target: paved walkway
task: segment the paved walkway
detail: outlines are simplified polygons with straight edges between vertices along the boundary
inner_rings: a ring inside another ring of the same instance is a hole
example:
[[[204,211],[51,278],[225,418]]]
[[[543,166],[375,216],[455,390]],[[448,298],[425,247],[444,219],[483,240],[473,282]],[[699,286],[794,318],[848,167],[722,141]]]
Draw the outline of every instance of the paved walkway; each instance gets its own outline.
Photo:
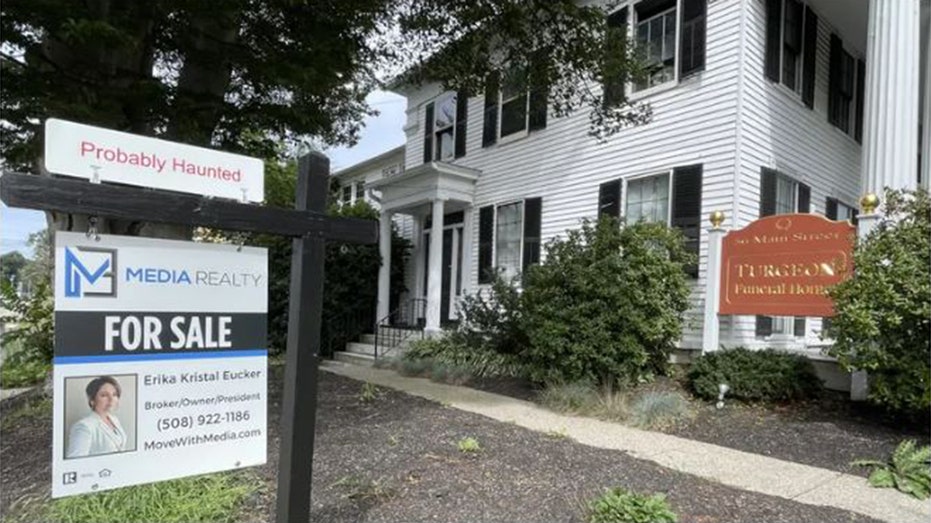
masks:
[[[623,451],[634,457],[654,462],[667,468],[705,478],[729,486],[813,505],[827,506],[855,512],[892,523],[926,523],[931,520],[931,500],[919,501],[891,489],[876,489],[869,486],[864,478],[660,433],[641,430],[595,419],[558,414],[526,401],[467,388],[435,383],[423,378],[406,378],[392,371],[327,361],[321,366],[322,370],[402,391],[412,395],[443,403],[451,407],[542,432],[561,431],[579,443],[601,448]]]

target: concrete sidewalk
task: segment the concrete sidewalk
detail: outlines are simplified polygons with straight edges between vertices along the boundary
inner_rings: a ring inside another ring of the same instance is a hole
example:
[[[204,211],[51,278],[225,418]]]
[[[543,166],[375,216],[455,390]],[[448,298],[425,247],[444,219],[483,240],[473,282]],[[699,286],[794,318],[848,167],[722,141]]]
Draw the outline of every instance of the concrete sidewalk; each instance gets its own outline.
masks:
[[[931,520],[931,500],[919,501],[891,489],[872,489],[864,478],[660,433],[641,430],[589,418],[561,415],[525,401],[472,389],[435,383],[423,378],[408,378],[391,371],[327,361],[320,367],[324,371],[398,390],[503,422],[511,423],[540,432],[560,431],[580,443],[601,448],[624,451],[633,457],[654,462],[662,466],[740,489],[761,493],[807,504],[833,507],[862,514],[892,523],[926,523]]]

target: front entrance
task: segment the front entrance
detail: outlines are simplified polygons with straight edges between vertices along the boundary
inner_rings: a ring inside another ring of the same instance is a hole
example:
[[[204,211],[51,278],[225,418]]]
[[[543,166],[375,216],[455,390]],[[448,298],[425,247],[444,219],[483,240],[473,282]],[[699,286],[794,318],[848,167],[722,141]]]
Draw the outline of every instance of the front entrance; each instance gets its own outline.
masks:
[[[456,302],[461,294],[462,284],[463,223],[464,213],[460,211],[445,215],[444,220],[442,250],[441,294],[440,313],[441,322],[457,321],[458,317],[456,307]],[[424,268],[429,266],[429,252],[431,228],[425,232],[423,240],[424,250]],[[426,299],[427,287],[427,271],[424,271],[424,296]],[[431,225],[428,220],[427,227]]]

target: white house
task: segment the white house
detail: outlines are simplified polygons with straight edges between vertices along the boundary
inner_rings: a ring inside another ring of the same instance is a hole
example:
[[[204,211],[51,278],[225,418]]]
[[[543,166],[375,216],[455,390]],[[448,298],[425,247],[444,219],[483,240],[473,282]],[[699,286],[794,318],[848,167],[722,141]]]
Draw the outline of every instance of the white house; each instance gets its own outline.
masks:
[[[682,349],[700,348],[707,217],[713,210],[726,212],[725,227],[741,228],[762,215],[796,211],[822,213],[837,219],[854,217],[860,196],[887,186],[913,188],[919,183],[919,150],[924,151],[921,184],[929,179],[931,112],[929,70],[929,0],[622,0],[609,15],[609,24],[625,25],[635,38],[649,43],[655,70],[646,84],[625,86],[632,98],[652,104],[652,122],[626,129],[602,144],[588,136],[588,111],[561,118],[553,117],[533,94],[490,88],[482,95],[466,98],[432,85],[395,87],[408,100],[402,168],[396,171],[398,149],[342,173],[346,179],[363,179],[383,210],[382,232],[396,216],[410,217],[414,246],[408,283],[412,298],[426,298],[426,331],[437,331],[445,320],[456,319],[456,297],[483,287],[487,268],[498,267],[510,276],[540,259],[545,242],[599,213],[662,221],[681,228],[700,256],[688,329],[680,343]],[[722,320],[721,341],[723,345],[776,346],[818,353],[820,318],[733,317]],[[382,267],[377,317],[388,315],[388,269]],[[387,252],[390,234],[382,234],[382,252]],[[442,224],[443,234],[432,234]]]

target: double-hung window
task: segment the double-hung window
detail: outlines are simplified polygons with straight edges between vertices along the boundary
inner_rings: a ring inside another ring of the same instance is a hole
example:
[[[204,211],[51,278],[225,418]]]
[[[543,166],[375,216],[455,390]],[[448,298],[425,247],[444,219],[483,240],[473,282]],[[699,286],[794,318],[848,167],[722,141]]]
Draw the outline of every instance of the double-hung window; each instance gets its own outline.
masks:
[[[434,161],[448,161],[465,156],[467,123],[467,113],[468,95],[463,92],[453,93],[449,92],[442,95],[425,106],[425,121],[423,163]]]
[[[761,185],[760,218],[778,214],[805,213],[810,212],[810,187],[772,169],[763,168],[761,172]],[[806,332],[806,317],[785,317],[757,316],[755,332],[757,337],[766,337],[774,334],[791,335],[798,337],[804,337]]]
[[[531,265],[540,262],[540,238],[542,203],[541,197],[481,207],[479,211],[479,284],[490,283],[496,271],[504,278],[509,281]]]
[[[361,201],[365,199],[365,180],[360,181],[356,182],[355,191],[355,201]]]
[[[598,216],[620,217],[623,202],[623,213],[627,223],[636,223],[641,221],[663,223],[679,229],[684,235],[686,248],[697,256],[699,252],[701,218],[702,164],[678,167],[672,170],[641,177],[630,178],[626,181],[619,179],[603,183],[599,189]],[[693,277],[698,277],[698,268],[696,264],[686,268],[686,272]]]
[[[851,135],[859,142],[862,138],[863,111],[865,74],[865,62],[855,59],[844,47],[842,40],[837,35],[831,34],[830,54],[829,97],[828,119],[830,123],[846,133]]]
[[[499,138],[503,138],[520,133],[524,133],[528,130],[529,100],[528,92],[523,81],[523,74],[519,71],[513,70],[504,75],[500,93],[500,121]]]
[[[782,84],[792,91],[800,94],[804,103],[811,109],[814,105],[814,91],[818,26],[818,18],[812,9],[799,0],[766,0],[767,6],[766,44],[765,67],[767,77],[772,81]]]
[[[513,68],[502,74],[498,72],[492,73],[486,81],[485,102],[484,106],[482,147],[488,147],[499,142],[504,142],[525,136],[534,131],[544,129],[547,124],[547,118],[549,87],[545,73],[549,59],[540,52],[533,57],[533,66],[528,73],[525,69]]]
[[[352,194],[353,188],[351,184],[345,184],[341,189],[341,200],[342,204],[349,205],[352,203]]]
[[[705,36],[707,0],[640,0],[609,13],[606,22],[606,55],[604,63],[604,105],[615,106],[628,88],[626,75],[619,68],[624,61],[616,59],[627,53],[627,34],[631,35],[636,48],[634,55],[644,69],[641,76],[629,86],[630,91],[638,91],[681,79],[704,69],[705,61]]]

